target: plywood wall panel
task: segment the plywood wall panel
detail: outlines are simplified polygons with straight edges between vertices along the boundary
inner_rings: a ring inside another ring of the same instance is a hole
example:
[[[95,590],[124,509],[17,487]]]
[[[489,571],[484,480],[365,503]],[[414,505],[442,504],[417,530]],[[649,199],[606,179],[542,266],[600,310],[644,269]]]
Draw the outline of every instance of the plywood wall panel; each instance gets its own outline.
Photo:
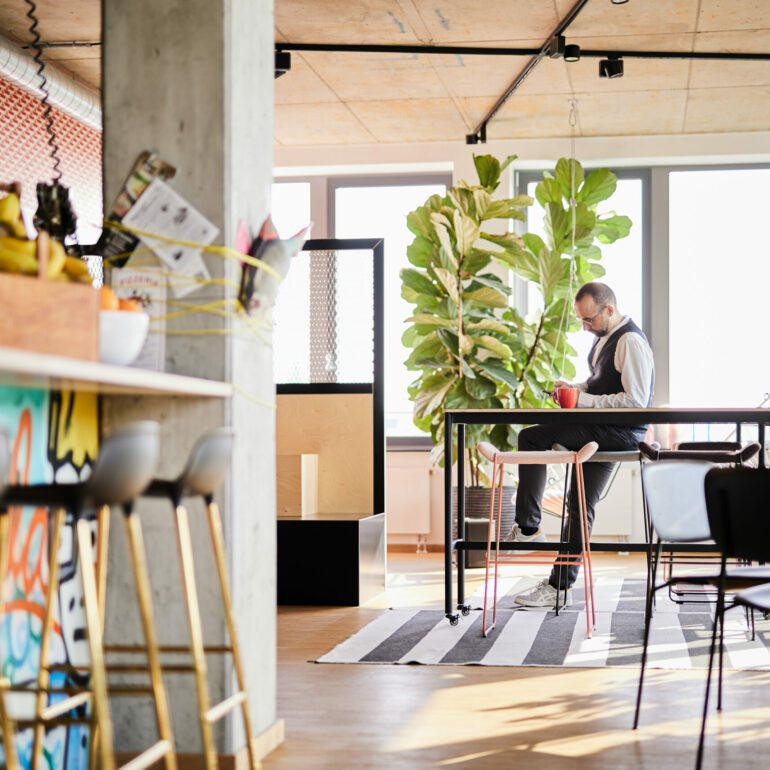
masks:
[[[373,513],[373,401],[371,394],[293,394],[277,396],[276,451],[278,455],[318,454],[318,513]]]

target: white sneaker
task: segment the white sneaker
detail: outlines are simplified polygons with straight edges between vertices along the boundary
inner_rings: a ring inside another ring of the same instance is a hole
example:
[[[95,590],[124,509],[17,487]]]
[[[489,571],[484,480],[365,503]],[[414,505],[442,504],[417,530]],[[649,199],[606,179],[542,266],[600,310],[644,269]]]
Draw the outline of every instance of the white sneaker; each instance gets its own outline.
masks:
[[[547,580],[543,580],[534,587],[531,591],[517,595],[514,599],[514,602],[525,607],[555,607],[556,601],[556,589],[549,584]],[[567,589],[566,602],[563,590],[559,592],[559,603],[560,607],[569,606],[572,604],[572,589]]]
[[[528,542],[547,542],[547,537],[540,527],[534,534],[528,535],[523,534],[518,524],[514,524],[509,537],[510,541],[523,543]]]

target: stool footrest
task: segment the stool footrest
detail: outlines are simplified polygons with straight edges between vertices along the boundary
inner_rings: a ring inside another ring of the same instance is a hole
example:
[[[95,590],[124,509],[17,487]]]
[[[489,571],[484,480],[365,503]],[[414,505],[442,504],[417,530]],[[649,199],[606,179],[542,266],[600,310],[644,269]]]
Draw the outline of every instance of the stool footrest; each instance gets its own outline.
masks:
[[[168,754],[172,752],[173,748],[171,742],[167,740],[160,740],[133,759],[121,766],[120,770],[142,770],[158,761]]]
[[[209,709],[204,716],[207,722],[211,723],[216,722],[236,707],[245,701],[246,697],[246,693],[240,690]]]
[[[87,691],[72,695],[45,708],[41,713],[41,720],[48,721],[54,718],[62,715],[90,701],[91,697],[91,693]]]
[[[106,663],[106,668],[108,672],[118,674],[135,674],[146,673],[150,671],[150,664],[115,664]],[[161,664],[162,673],[191,673],[196,670],[192,664]]]
[[[109,644],[104,646],[105,653],[124,654],[135,654],[146,653],[147,649],[146,645],[131,645]],[[192,648],[188,645],[158,645],[157,649],[160,653],[173,654],[192,654]],[[204,652],[211,654],[225,654],[234,652],[232,646],[226,645],[204,645]]]

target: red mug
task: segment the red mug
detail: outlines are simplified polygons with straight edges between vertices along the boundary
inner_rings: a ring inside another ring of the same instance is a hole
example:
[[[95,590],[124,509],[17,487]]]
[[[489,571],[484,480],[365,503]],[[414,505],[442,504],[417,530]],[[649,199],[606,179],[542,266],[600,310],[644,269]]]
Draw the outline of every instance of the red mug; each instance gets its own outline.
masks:
[[[578,400],[580,389],[567,387],[568,388],[558,388],[555,392],[557,403],[563,408],[575,408]]]

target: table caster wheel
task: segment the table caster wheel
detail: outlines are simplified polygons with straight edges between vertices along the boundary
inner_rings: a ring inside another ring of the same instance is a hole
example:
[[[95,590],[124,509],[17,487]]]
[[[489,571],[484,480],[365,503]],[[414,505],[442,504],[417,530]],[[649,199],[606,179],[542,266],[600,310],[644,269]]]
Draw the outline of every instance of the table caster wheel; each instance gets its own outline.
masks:
[[[460,609],[463,616],[468,616],[470,612],[470,606],[467,604],[463,604],[465,605],[460,605],[459,608]]]
[[[459,615],[450,615],[449,618],[450,626],[457,626],[459,623]]]

